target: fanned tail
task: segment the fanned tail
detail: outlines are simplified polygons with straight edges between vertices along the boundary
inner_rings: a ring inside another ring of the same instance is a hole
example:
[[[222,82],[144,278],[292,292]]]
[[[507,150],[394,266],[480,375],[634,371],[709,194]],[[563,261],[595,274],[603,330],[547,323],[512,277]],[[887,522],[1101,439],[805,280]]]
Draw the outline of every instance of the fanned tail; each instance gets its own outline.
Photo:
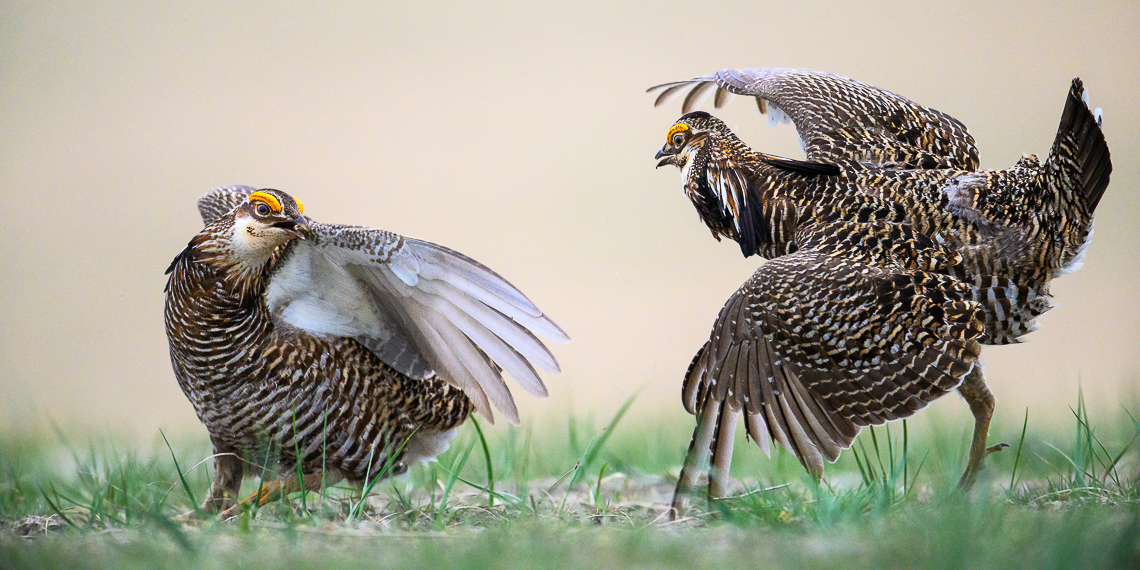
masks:
[[[1079,78],[1074,78],[1069,92],[1056,137],[1048,159],[1047,173],[1053,183],[1064,194],[1079,198],[1089,215],[1094,212],[1108,185],[1112,168],[1109,151],[1101,128],[1102,118],[1100,109],[1091,110],[1088,104],[1088,96]]]

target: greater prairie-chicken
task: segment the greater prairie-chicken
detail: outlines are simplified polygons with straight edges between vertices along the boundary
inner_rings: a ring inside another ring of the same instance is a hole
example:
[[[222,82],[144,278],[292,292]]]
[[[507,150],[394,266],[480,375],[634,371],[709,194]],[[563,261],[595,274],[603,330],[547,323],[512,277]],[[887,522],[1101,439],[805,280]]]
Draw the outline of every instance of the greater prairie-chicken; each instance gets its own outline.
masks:
[[[511,284],[478,262],[442,246],[377,229],[318,223],[304,216],[300,202],[279,190],[236,187],[215,189],[197,202],[205,227],[170,264],[164,316],[175,377],[210,434],[215,454],[215,472],[205,511],[232,513],[247,459],[263,460],[269,452],[281,478],[266,484],[263,494],[246,499],[264,502],[280,494],[331,484],[345,477],[356,484],[384,474],[397,474],[440,453],[473,409],[493,421],[492,406],[517,425],[519,414],[501,373],[506,370],[526,391],[543,398],[548,392],[534,367],[557,373],[557,361],[535,334],[559,343],[569,341],[567,335]]]
[[[836,75],[804,70],[736,69],[650,88],[661,91],[656,104],[688,87],[683,116],[670,129],[657,166],[674,165],[682,170],[683,190],[715,237],[736,240],[745,256],[757,254],[769,259],[727,303],[686,375],[683,392],[686,409],[700,417],[673,504],[678,513],[682,492],[694,483],[711,452],[710,495],[724,493],[737,412],[743,410],[749,436],[767,452],[769,436],[795,455],[811,474],[821,477],[824,459],[834,461],[862,427],[909,416],[949,390],[958,389],[975,415],[975,429],[962,487],[971,485],[990,451],[985,444],[994,403],[978,362],[979,344],[1010,344],[1036,328],[1034,319],[1050,308],[1049,280],[1078,266],[1091,237],[1093,213],[1108,184],[1111,164],[1098,110],[1090,110],[1081,80],[1072,81],[1053,146],[1045,162],[1028,155],[1006,170],[979,171],[976,144],[960,121],[884,90]],[[803,162],[752,151],[717,118],[690,108],[713,86],[717,108],[729,93],[752,96],[773,121],[793,121],[807,156]]]

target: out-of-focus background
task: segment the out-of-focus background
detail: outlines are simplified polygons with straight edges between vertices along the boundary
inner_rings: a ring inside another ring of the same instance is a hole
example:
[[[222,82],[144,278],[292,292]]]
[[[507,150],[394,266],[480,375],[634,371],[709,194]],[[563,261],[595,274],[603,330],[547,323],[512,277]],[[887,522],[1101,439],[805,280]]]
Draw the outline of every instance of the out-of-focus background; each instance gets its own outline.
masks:
[[[368,2],[315,5],[297,3],[0,2],[0,261],[0,429],[100,430],[149,438],[158,430],[205,435],[171,374],[162,319],[164,269],[200,226],[194,199],[215,186],[237,184],[279,188],[300,197],[317,220],[380,227],[448,245],[486,263],[522,289],[574,338],[554,350],[565,372],[548,378],[551,398],[539,402],[516,389],[524,416],[562,422],[567,414],[606,416],[644,386],[632,416],[680,417],[680,378],[724,301],[761,262],[742,258],[736,245],[713,241],[682,194],[676,169],[655,170],[653,156],[680,110],[679,100],[654,110],[647,86],[731,67],[788,66],[831,71],[888,89],[958,117],[976,138],[985,168],[1010,167],[1023,152],[1048,152],[1071,78],[1080,75],[1103,113],[1114,169],[1084,269],[1053,282],[1057,307],[1024,345],[986,348],[983,359],[999,402],[998,420],[1016,422],[1027,406],[1033,418],[1066,419],[1080,385],[1090,405],[1109,411],[1136,401],[1140,382],[1140,187],[1140,64],[1140,4],[1088,2],[1027,8],[1006,3],[740,3],[724,10],[701,2],[577,3],[572,7],[530,2]],[[749,100],[737,100],[718,113],[756,149],[802,158],[792,127],[770,128]],[[953,396],[934,406],[968,425],[965,404]]]

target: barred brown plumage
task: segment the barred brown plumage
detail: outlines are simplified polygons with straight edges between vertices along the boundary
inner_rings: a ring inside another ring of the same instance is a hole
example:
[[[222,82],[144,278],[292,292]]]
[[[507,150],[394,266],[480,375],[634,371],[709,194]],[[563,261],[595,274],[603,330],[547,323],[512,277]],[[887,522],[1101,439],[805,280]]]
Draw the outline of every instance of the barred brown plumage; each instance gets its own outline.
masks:
[[[809,160],[822,162],[856,160],[885,165],[895,164],[909,167],[977,170],[979,163],[978,152],[972,137],[960,121],[939,111],[918,105],[892,92],[837,75],[810,70],[778,68],[751,69],[725,69],[714,74],[650,87],[649,92],[660,91],[654,106],[661,104],[679,91],[690,88],[683,104],[683,114],[692,111],[709,88],[716,87],[715,108],[721,108],[729,93],[754,97],[761,113],[767,114],[771,123],[794,122],[802,145],[809,150]]]
[[[1090,110],[1081,80],[1073,79],[1054,144],[1045,163],[1029,155],[1007,170],[979,172],[976,144],[960,121],[884,90],[838,76],[806,70],[752,69],[733,70],[650,88],[661,91],[656,103],[688,87],[683,115],[669,131],[657,163],[681,168],[685,193],[715,237],[734,239],[745,256],[757,254],[770,259],[728,302],[686,375],[682,401],[699,420],[678,486],[673,515],[679,514],[682,492],[693,484],[711,453],[710,495],[723,494],[737,412],[743,409],[749,436],[767,452],[769,436],[794,454],[815,477],[822,476],[823,458],[833,462],[862,427],[905,417],[954,388],[967,400],[975,417],[975,430],[962,487],[971,485],[987,454],[1001,447],[984,446],[994,403],[977,362],[980,344],[1016,343],[1035,327],[1034,319],[1050,308],[1049,280],[1077,266],[1091,235],[1093,213],[1107,185],[1112,166],[1097,111]],[[806,162],[753,152],[717,118],[691,108],[715,84],[717,108],[728,92],[755,97],[762,112],[794,122],[807,156]]]
[[[230,514],[248,460],[277,462],[282,480],[269,482],[264,494],[246,499],[264,501],[282,493],[334,483],[343,477],[357,484],[375,477],[390,463],[389,475],[438,455],[473,408],[493,420],[491,404],[517,424],[519,415],[500,373],[505,370],[529,392],[545,397],[546,390],[534,367],[556,372],[558,363],[534,333],[558,342],[569,341],[565,334],[512,285],[476,261],[437,245],[379,230],[317,223],[303,216],[298,201],[278,190],[234,187],[213,190],[198,201],[205,227],[172,262],[166,292],[165,319],[175,377],[210,434],[215,453],[215,476],[203,509]],[[297,463],[305,476],[297,480]]]

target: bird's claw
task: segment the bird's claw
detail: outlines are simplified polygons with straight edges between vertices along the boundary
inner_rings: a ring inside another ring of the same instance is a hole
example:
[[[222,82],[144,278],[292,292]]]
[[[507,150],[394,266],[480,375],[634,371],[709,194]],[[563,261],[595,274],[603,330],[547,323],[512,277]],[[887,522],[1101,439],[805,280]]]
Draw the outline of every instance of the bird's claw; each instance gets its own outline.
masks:
[[[1005,443],[1000,443],[995,445],[991,446],[986,449],[985,454],[987,456],[1002,449],[1009,447],[1009,445]]]

